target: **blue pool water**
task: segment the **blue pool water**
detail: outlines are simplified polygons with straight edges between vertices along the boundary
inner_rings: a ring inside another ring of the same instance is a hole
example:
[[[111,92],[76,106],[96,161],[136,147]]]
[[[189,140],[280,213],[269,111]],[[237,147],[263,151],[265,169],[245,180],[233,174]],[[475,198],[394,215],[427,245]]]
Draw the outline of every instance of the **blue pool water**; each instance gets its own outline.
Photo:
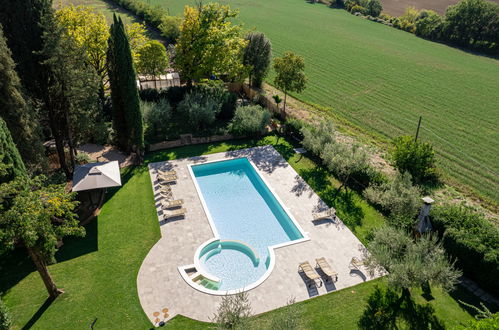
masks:
[[[246,158],[237,159],[192,166],[193,173],[219,236],[220,240],[233,240],[240,241],[250,246],[258,253],[260,261],[256,267],[250,257],[242,251],[231,249],[222,249],[217,253],[208,253],[201,257],[201,261],[207,271],[221,279],[219,290],[229,290],[240,289],[258,280],[267,270],[268,247],[274,245],[299,239],[303,236],[255,170]]]

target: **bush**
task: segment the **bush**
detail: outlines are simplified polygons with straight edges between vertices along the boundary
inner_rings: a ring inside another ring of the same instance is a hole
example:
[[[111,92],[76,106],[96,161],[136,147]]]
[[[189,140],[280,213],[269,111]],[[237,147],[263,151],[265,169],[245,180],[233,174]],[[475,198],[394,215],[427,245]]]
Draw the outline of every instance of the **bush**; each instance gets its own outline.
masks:
[[[331,122],[324,122],[317,128],[302,127],[301,131],[304,137],[302,143],[304,147],[321,159],[324,165],[345,185],[349,185],[356,189],[361,190],[368,186],[370,182],[377,181],[382,177],[369,163],[369,158],[365,150],[355,144],[339,142],[336,138],[335,130]]]
[[[378,17],[381,13],[382,9],[382,5],[380,1],[378,0],[367,0],[365,5],[366,11],[367,14],[372,16],[374,17]]]
[[[499,261],[499,250],[496,243],[499,242],[499,230],[495,227],[481,214],[468,207],[456,205],[444,205],[434,207],[431,213],[432,224],[435,229],[443,239],[443,244],[449,255],[457,259],[457,266],[463,270],[465,275],[474,280],[481,286],[497,296],[499,293]]]
[[[394,140],[394,147],[391,151],[391,156],[395,166],[401,173],[408,172],[412,175],[414,182],[421,183],[427,181],[435,181],[437,176],[435,165],[435,153],[432,146],[428,143],[416,141],[410,136],[403,136]]]
[[[237,106],[238,96],[236,93],[228,92],[225,95],[221,110],[218,117],[221,119],[228,120],[232,119],[234,116],[235,111]]]
[[[7,308],[0,297],[0,330],[8,330],[12,324],[11,318],[7,309]]]
[[[167,39],[168,43],[175,43],[180,34],[180,26],[182,22],[182,18],[175,16],[163,16],[159,25],[158,28],[162,36]]]
[[[351,7],[350,12],[353,13],[359,13],[365,15],[367,12],[366,8],[363,7],[359,5],[353,5],[355,6]]]
[[[416,187],[412,185],[410,174],[406,172],[405,174],[398,173],[393,181],[378,185],[370,185],[364,192],[364,197],[371,203],[376,205],[381,208],[384,213],[389,215],[399,221],[403,218],[407,218],[407,227],[414,223],[413,219],[416,216],[421,204],[420,197],[420,190]]]
[[[198,90],[193,90],[184,96],[186,97],[178,104],[177,110],[187,116],[191,124],[194,129],[200,129],[205,128],[212,124],[215,120],[217,115],[221,110],[221,103],[219,98],[214,95]]]
[[[305,125],[303,121],[290,117],[289,116],[286,120],[285,124],[286,130],[286,134],[291,136],[300,141],[302,141],[304,137],[301,131],[304,126]]]
[[[163,98],[167,100],[173,107],[177,107],[178,104],[183,100],[185,96],[188,91],[188,88],[183,86],[174,86],[160,92],[160,98]]]
[[[153,143],[155,142],[167,140],[168,128],[167,122],[168,123],[172,116],[172,107],[166,99],[162,99],[157,102],[141,102],[141,108],[143,113],[145,126],[145,138],[148,143]]]
[[[151,102],[156,102],[159,100],[160,96],[160,92],[157,90],[153,88],[146,88],[148,89],[139,90],[139,96],[142,101]]]
[[[440,38],[442,28],[443,24],[443,18],[435,12],[430,10],[422,10],[420,13],[418,18],[415,24],[416,29],[415,31],[416,35],[420,36],[424,38],[432,40],[436,40]]]
[[[232,134],[244,136],[245,135],[253,135],[257,136],[265,132],[265,128],[270,122],[271,115],[269,111],[257,105],[250,106],[241,106],[236,109],[234,117],[232,121],[229,125],[229,130]]]
[[[217,324],[218,329],[244,329],[251,314],[251,306],[247,292],[241,292],[234,295],[227,295],[222,298],[222,300],[212,321]]]
[[[75,157],[75,161],[77,165],[82,165],[87,164],[93,161],[91,159],[90,157],[87,153],[83,152],[78,152],[76,156]]]

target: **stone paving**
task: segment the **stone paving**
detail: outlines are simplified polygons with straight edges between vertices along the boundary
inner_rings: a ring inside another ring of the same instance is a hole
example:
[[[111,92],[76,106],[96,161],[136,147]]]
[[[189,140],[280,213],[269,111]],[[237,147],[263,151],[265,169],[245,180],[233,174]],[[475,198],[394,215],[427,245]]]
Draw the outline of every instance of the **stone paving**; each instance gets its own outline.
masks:
[[[352,286],[371,279],[365,270],[350,270],[349,265],[352,256],[361,257],[364,246],[340,220],[312,222],[312,212],[328,208],[305,182],[272,146],[253,148],[150,164],[149,168],[158,210],[158,219],[162,236],[149,252],[140,268],[137,281],[139,299],[145,312],[153,324],[155,318],[152,314],[165,308],[169,310],[167,320],[178,314],[202,321],[210,321],[214,314],[222,298],[198,291],[186,283],[176,267],[192,264],[195,250],[204,242],[214,236],[191,177],[187,165],[210,161],[246,157],[255,165],[259,173],[266,181],[310,238],[308,241],[275,249],[276,264],[272,273],[261,285],[249,291],[249,297],[254,315],[286,305],[287,301],[292,298],[301,301],[323,294]],[[158,183],[156,176],[156,168],[177,171],[178,180],[172,187],[174,198],[184,200],[184,206],[188,211],[185,217],[167,220],[163,219],[159,204]],[[314,266],[317,257],[325,257],[339,275],[336,283],[326,283],[320,287],[309,288],[298,271],[299,262],[308,261]]]

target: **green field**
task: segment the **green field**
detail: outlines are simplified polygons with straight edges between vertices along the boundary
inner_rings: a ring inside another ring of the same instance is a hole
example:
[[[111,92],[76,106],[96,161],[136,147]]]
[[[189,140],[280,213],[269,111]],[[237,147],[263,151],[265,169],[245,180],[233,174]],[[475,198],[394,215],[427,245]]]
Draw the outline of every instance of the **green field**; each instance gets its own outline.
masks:
[[[420,138],[434,144],[440,156],[440,166],[451,179],[467,186],[483,197],[493,201],[496,206],[499,202],[499,61],[486,57],[473,55],[441,44],[427,41],[405,32],[353,16],[343,10],[330,9],[322,5],[313,5],[304,0],[240,0],[223,2],[240,9],[240,19],[247,29],[255,28],[263,32],[271,39],[275,55],[279,56],[285,51],[290,50],[304,56],[306,63],[306,72],[309,78],[308,87],[299,99],[331,108],[333,112],[365,130],[382,138],[392,138],[402,134],[415,134],[419,115],[423,116]],[[171,13],[180,14],[185,4],[193,4],[194,0],[149,0],[151,4],[169,8]]]

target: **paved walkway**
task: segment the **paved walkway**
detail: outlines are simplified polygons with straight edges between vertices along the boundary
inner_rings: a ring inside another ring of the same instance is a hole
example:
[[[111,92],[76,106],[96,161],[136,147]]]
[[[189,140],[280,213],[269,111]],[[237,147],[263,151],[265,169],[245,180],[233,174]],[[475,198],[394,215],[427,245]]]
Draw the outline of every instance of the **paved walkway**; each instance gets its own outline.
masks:
[[[276,265],[271,275],[259,286],[248,292],[254,314],[262,313],[285,305],[290,298],[300,301],[358,284],[369,279],[365,271],[350,271],[349,262],[353,256],[361,257],[364,247],[348,228],[339,220],[314,223],[311,219],[311,212],[324,209],[327,207],[305,182],[272,146],[266,146],[152,164],[149,165],[155,196],[159,200],[158,188],[155,169],[176,170],[179,180],[172,187],[174,198],[184,200],[184,206],[188,211],[187,215],[183,218],[164,221],[158,204],[158,219],[161,230],[162,237],[149,252],[140,268],[137,280],[139,299],[146,314],[153,321],[153,312],[160,312],[164,307],[169,309],[169,318],[179,314],[198,320],[209,321],[215,313],[221,297],[203,293],[193,288],[185,282],[176,267],[193,263],[193,257],[198,246],[214,236],[189,173],[187,165],[201,163],[208,161],[247,157],[257,168],[259,173],[268,183],[311,239],[305,242],[280,248],[275,251]],[[299,263],[307,260],[314,265],[317,257],[324,257],[339,274],[337,283],[326,284],[319,288],[309,289],[297,269]]]

